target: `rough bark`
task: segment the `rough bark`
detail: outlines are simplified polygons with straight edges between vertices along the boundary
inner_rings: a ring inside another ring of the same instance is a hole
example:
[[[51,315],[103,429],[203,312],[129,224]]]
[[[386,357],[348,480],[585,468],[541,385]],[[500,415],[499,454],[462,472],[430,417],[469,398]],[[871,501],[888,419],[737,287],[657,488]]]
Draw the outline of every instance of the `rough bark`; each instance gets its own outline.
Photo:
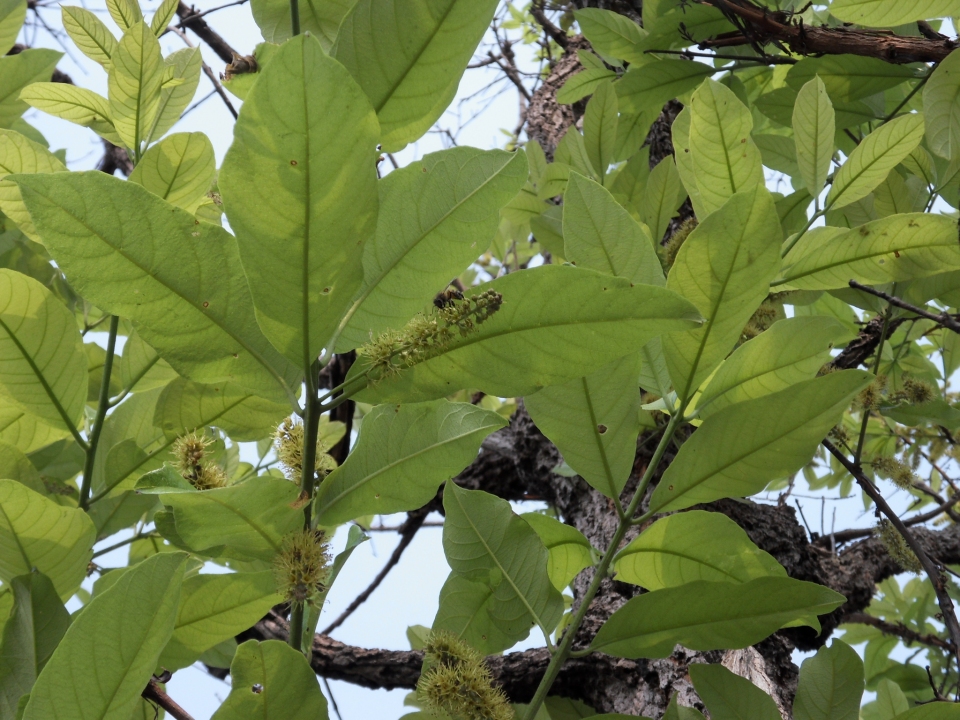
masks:
[[[556,100],[556,93],[569,78],[583,70],[577,56],[577,50],[587,50],[590,46],[582,36],[567,39],[566,49],[543,82],[533,95],[527,110],[527,134],[530,139],[535,140],[541,145],[548,160],[552,161],[557,146],[569,127],[578,123],[582,117],[585,105],[582,101],[568,105],[561,105]]]

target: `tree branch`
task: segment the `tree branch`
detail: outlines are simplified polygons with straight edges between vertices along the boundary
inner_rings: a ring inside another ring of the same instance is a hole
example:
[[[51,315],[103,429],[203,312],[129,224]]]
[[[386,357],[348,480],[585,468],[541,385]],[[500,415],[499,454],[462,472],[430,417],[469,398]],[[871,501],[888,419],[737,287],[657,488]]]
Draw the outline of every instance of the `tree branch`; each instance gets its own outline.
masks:
[[[176,12],[181,21],[178,26],[182,28],[188,28],[210,47],[224,63],[228,64],[232,62],[235,55],[240,55],[216,32],[210,26],[202,17],[202,14],[180,1]]]
[[[883,299],[893,306],[906,310],[924,318],[931,320],[944,327],[956,333],[960,333],[960,322],[953,316],[946,312],[935,314],[887,293],[862,284],[854,280],[849,280],[850,287],[867,293]]]
[[[883,316],[877,316],[867,323],[860,331],[857,338],[851,341],[846,347],[829,365],[836,369],[850,369],[855,368],[866,361],[873,353],[878,345],[883,331]],[[904,322],[905,318],[895,318],[888,321],[888,333],[892,334],[897,327]]]
[[[878,629],[885,634],[899,637],[905,640],[907,644],[914,642],[948,651],[955,654],[956,650],[955,646],[950,642],[931,634],[921,634],[900,623],[890,623],[866,613],[853,613],[846,618],[846,622],[869,625]]]
[[[195,719],[180,706],[163,690],[158,682],[151,678],[147,686],[142,693],[143,698],[159,706],[177,720],[193,720]]]

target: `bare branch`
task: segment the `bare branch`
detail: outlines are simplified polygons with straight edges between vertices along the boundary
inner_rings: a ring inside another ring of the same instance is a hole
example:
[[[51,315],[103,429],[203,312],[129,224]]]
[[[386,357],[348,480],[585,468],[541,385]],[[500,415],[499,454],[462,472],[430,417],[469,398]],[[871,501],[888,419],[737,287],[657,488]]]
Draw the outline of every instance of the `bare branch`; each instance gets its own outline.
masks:
[[[960,320],[946,312],[935,314],[887,293],[862,284],[854,280],[849,280],[849,286],[883,299],[893,306],[906,310],[924,318],[931,320],[944,327],[956,333],[960,333]]]
[[[218,33],[214,31],[202,17],[201,13],[180,2],[176,12],[181,21],[178,27],[187,28],[192,31],[213,50],[224,63],[228,64],[232,62],[234,55],[240,55]]]
[[[934,647],[956,653],[956,649],[951,642],[942,639],[932,634],[921,634],[900,623],[890,623],[866,613],[854,613],[846,617],[846,622],[864,624],[877,628],[885,634],[899,637],[905,640],[907,644],[916,642],[930,647]]]
[[[195,719],[180,706],[163,690],[155,679],[151,678],[147,686],[142,693],[143,698],[159,706],[177,720],[193,720]]]

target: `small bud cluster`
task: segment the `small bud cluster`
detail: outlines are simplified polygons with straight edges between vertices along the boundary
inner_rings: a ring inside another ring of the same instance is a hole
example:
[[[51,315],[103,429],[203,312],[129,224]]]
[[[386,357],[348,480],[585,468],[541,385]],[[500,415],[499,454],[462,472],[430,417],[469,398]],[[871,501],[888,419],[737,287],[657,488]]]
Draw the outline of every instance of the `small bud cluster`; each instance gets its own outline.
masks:
[[[172,453],[175,459],[174,465],[178,472],[198,490],[206,490],[224,487],[229,483],[225,471],[218,464],[205,459],[207,449],[215,440],[194,432],[188,435],[177,438],[173,445]]]
[[[769,328],[778,318],[778,306],[768,298],[760,305],[747,323],[742,332],[741,337],[741,342],[744,342],[757,336]]]
[[[883,375],[877,375],[871,383],[858,396],[854,401],[854,409],[871,411],[879,408],[883,402],[883,394],[887,384],[887,378]]]
[[[888,457],[877,457],[871,461],[871,465],[877,473],[892,480],[896,485],[902,489],[908,489],[912,487],[914,482],[918,480],[912,469],[896,458]]]
[[[449,632],[434,632],[425,648],[425,670],[418,683],[417,692],[419,698],[429,710],[438,715],[447,715],[456,720],[513,720],[515,716],[502,689],[493,687],[491,675],[480,653]]]
[[[922,380],[911,378],[905,378],[902,389],[894,393],[890,397],[890,401],[897,404],[921,404],[929,402],[935,398],[937,394],[936,390],[928,383]]]
[[[669,238],[663,246],[661,253],[663,258],[664,265],[668,268],[673,265],[680,249],[693,230],[697,227],[698,221],[694,217],[686,219]]]
[[[842,445],[849,444],[850,438],[849,434],[845,428],[839,424],[829,430],[828,436],[833,440]]]
[[[278,427],[274,435],[274,444],[278,459],[288,479],[295,482],[299,482],[302,474],[304,438],[304,427],[302,423],[296,422],[290,418],[286,418]],[[337,467],[337,463],[326,451],[330,449],[318,438],[315,459],[315,470],[322,479]]]
[[[387,374],[395,372],[404,367],[411,367],[441,353],[457,335],[467,337],[502,307],[502,295],[494,290],[487,290],[479,294],[466,298],[450,296],[437,303],[429,315],[418,314],[400,331],[387,331],[369,344],[359,349],[359,353],[369,358],[372,366]]]
[[[922,573],[922,567],[916,555],[896,528],[887,519],[880,519],[875,532],[879,537],[893,560],[897,562],[903,569],[918,574]]]
[[[325,587],[329,574],[329,566],[330,562],[329,547],[325,533],[321,530],[303,529],[292,533],[285,538],[280,553],[275,557],[274,566],[279,593],[283,595],[287,601],[295,605],[301,605],[314,602]]]

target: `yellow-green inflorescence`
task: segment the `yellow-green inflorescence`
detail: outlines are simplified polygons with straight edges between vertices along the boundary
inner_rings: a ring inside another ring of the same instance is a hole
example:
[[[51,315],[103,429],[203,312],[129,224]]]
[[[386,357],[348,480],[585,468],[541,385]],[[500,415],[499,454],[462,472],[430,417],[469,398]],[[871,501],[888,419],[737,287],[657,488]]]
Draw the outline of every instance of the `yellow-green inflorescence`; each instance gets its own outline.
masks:
[[[304,425],[287,417],[280,425],[275,432],[274,441],[278,459],[288,479],[295,482],[300,482],[302,472],[304,435]],[[336,468],[336,461],[327,453],[328,447],[318,437],[315,465],[316,472],[322,478]]]
[[[426,706],[427,710],[439,715],[446,715],[456,720],[513,720],[515,715],[502,689],[493,686],[492,677],[480,653],[449,632],[434,632],[424,649],[425,655],[424,669],[417,687],[418,698]]]
[[[923,571],[919,560],[904,538],[888,520],[882,518],[878,523],[875,531],[883,543],[891,557],[905,570],[919,574]]]
[[[892,480],[897,486],[903,489],[910,489],[918,479],[912,469],[897,458],[889,457],[878,457],[871,460],[871,465],[877,473]]]
[[[295,605],[314,604],[325,589],[329,574],[330,558],[328,541],[324,531],[315,529],[302,529],[289,534],[285,539],[274,563],[278,591],[289,602]]]
[[[175,459],[174,465],[178,472],[195,487],[199,490],[206,490],[224,487],[228,484],[228,479],[224,470],[217,464],[206,458],[207,449],[215,441],[201,433],[194,432],[178,438],[173,445],[172,453]]]
[[[372,369],[384,376],[415,365],[443,352],[457,336],[465,337],[476,331],[478,327],[499,310],[503,304],[502,294],[490,289],[468,297],[461,297],[461,293],[438,295],[430,314],[419,313],[401,330],[389,330],[358,350],[358,354],[367,358]]]

